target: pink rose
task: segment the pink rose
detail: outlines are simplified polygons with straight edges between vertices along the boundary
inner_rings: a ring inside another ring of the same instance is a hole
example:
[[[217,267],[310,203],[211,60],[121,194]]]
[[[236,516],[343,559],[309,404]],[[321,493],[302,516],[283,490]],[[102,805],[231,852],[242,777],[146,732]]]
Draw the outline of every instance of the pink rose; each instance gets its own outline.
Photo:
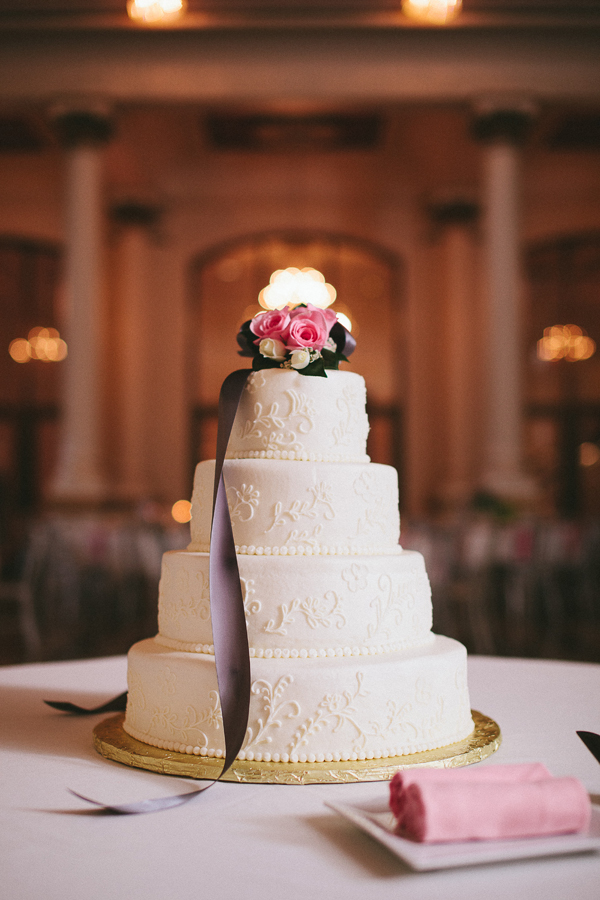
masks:
[[[287,349],[292,350],[299,348],[309,347],[318,350],[322,350],[329,336],[329,331],[338,318],[333,311],[320,309],[308,303],[306,307],[297,307],[291,311],[289,324],[281,339],[285,342]]]
[[[290,318],[289,310],[283,309],[281,310],[273,310],[262,313],[253,318],[250,323],[250,330],[258,337],[253,343],[258,344],[265,338],[272,338],[278,340],[284,340],[282,336],[288,326]]]

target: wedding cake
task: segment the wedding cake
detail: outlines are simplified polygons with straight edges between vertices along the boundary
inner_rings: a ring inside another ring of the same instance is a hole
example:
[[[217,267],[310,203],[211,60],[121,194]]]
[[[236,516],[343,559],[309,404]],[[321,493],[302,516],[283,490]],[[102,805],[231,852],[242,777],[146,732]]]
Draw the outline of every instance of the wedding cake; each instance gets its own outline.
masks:
[[[271,347],[255,325],[265,358],[277,362],[277,353],[289,362],[254,371],[248,378],[239,403],[223,469],[244,601],[251,661],[251,701],[246,738],[238,759],[289,764],[389,758],[440,747],[465,739],[473,729],[468,695],[466,650],[459,642],[431,633],[431,593],[422,555],[400,547],[397,470],[371,462],[366,454],[367,425],[365,381],[357,374],[331,368],[311,378],[289,363],[291,348]],[[128,656],[128,702],[124,727],[131,737],[161,749],[209,757],[224,757],[223,726],[216,675],[209,602],[209,557],[214,461],[205,461],[196,467],[192,501],[191,542],[186,550],[164,554],[159,592],[159,635],[133,645]]]

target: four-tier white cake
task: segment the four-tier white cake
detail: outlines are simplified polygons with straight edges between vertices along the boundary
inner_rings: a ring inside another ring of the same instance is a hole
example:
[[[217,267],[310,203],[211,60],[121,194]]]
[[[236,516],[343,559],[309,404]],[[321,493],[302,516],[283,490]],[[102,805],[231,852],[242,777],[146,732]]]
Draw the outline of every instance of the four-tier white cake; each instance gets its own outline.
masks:
[[[397,472],[391,467],[371,463],[365,451],[368,428],[364,380],[359,375],[330,369],[325,377],[307,377],[288,368],[255,371],[246,382],[230,439],[224,473],[244,599],[250,649],[252,684],[249,723],[239,759],[284,763],[382,759],[441,747],[466,738],[473,729],[468,695],[466,650],[459,642],[431,633],[431,595],[422,555],[400,548]],[[194,485],[189,549],[165,553],[159,589],[159,635],[132,646],[128,663],[128,703],[124,728],[132,737],[160,748],[209,757],[224,757],[224,742],[212,640],[209,597],[209,556],[214,460],[198,464]]]

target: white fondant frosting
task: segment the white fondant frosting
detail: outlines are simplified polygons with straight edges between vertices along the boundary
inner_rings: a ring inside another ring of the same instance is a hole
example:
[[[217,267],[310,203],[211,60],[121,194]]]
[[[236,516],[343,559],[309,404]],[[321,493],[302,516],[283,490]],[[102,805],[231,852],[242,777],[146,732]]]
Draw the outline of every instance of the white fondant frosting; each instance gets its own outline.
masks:
[[[317,462],[300,466],[285,460],[225,460],[223,471],[235,542],[239,552],[255,553],[257,547],[271,550],[319,554],[324,547],[329,552],[350,554],[396,552],[400,533],[397,474],[393,467],[375,464],[333,463]],[[196,469],[192,509],[190,550],[203,551],[209,547],[214,477],[214,460],[199,463]]]
[[[397,476],[393,468],[370,463],[366,453],[367,422],[363,378],[347,372],[328,372],[327,378],[307,377],[284,369],[257,371],[247,380],[230,440],[224,474],[243,591],[251,659],[252,693],[247,735],[239,758],[287,763],[384,758],[439,747],[464,738],[472,729],[466,678],[466,651],[460,643],[431,633],[431,595],[422,555],[400,549]],[[133,737],[160,748],[192,754],[223,757],[224,748],[210,616],[209,549],[214,460],[197,466],[192,501],[191,542],[187,550],[164,554],[159,592],[159,634],[131,648],[128,666],[129,691],[125,728]]]
[[[342,760],[381,758],[431,749],[463,739],[472,729],[466,678],[466,653],[463,646],[451,639],[438,636],[425,647],[379,657],[308,659],[252,659],[252,691],[248,729],[240,757],[257,760],[278,757],[282,762],[315,761],[319,758]],[[129,654],[127,733],[150,744],[201,755],[222,756],[224,748],[222,722],[213,656],[168,650],[153,638],[134,645]]]
[[[260,657],[269,652],[288,657],[327,653],[334,655],[370,654],[422,645],[430,640],[431,618],[431,595],[422,555],[413,551],[402,551],[398,556],[361,558],[319,557],[308,563],[301,558],[241,556],[238,562],[244,598],[251,653]],[[209,604],[209,554],[173,550],[164,555],[159,593],[159,640],[169,638],[175,648],[193,650],[195,645],[204,648],[212,644]]]
[[[364,379],[355,373],[327,370],[327,377],[307,377],[293,370],[272,369],[255,372],[249,377],[242,395],[228,447],[228,457],[240,458],[253,456],[294,460],[357,461],[368,462],[366,443],[369,427],[365,410],[366,394]]]

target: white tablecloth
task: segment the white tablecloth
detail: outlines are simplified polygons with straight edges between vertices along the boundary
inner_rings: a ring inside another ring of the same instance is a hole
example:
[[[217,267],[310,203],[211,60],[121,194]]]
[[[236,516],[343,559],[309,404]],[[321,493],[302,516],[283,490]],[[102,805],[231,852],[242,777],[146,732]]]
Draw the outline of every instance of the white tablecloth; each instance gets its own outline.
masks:
[[[542,897],[546,900],[596,900],[600,895],[600,853],[449,871],[415,874],[379,845],[323,805],[326,800],[349,803],[388,795],[386,783],[296,786],[217,784],[201,797],[177,809],[140,816],[97,816],[66,791],[68,787],[107,803],[180,793],[189,782],[128,768],[100,758],[91,747],[91,731],[98,718],[69,718],[42,705],[43,698],[72,699],[91,706],[125,689],[126,664],[124,658],[0,668],[0,764],[1,794],[0,895],[10,900],[182,900],[189,897],[205,900],[306,900],[310,898],[448,900]],[[554,774],[579,776],[592,794],[600,795],[600,767],[575,734],[576,730],[600,731],[600,665],[474,657],[470,659],[471,704],[500,723],[504,745],[486,764],[543,760]]]

